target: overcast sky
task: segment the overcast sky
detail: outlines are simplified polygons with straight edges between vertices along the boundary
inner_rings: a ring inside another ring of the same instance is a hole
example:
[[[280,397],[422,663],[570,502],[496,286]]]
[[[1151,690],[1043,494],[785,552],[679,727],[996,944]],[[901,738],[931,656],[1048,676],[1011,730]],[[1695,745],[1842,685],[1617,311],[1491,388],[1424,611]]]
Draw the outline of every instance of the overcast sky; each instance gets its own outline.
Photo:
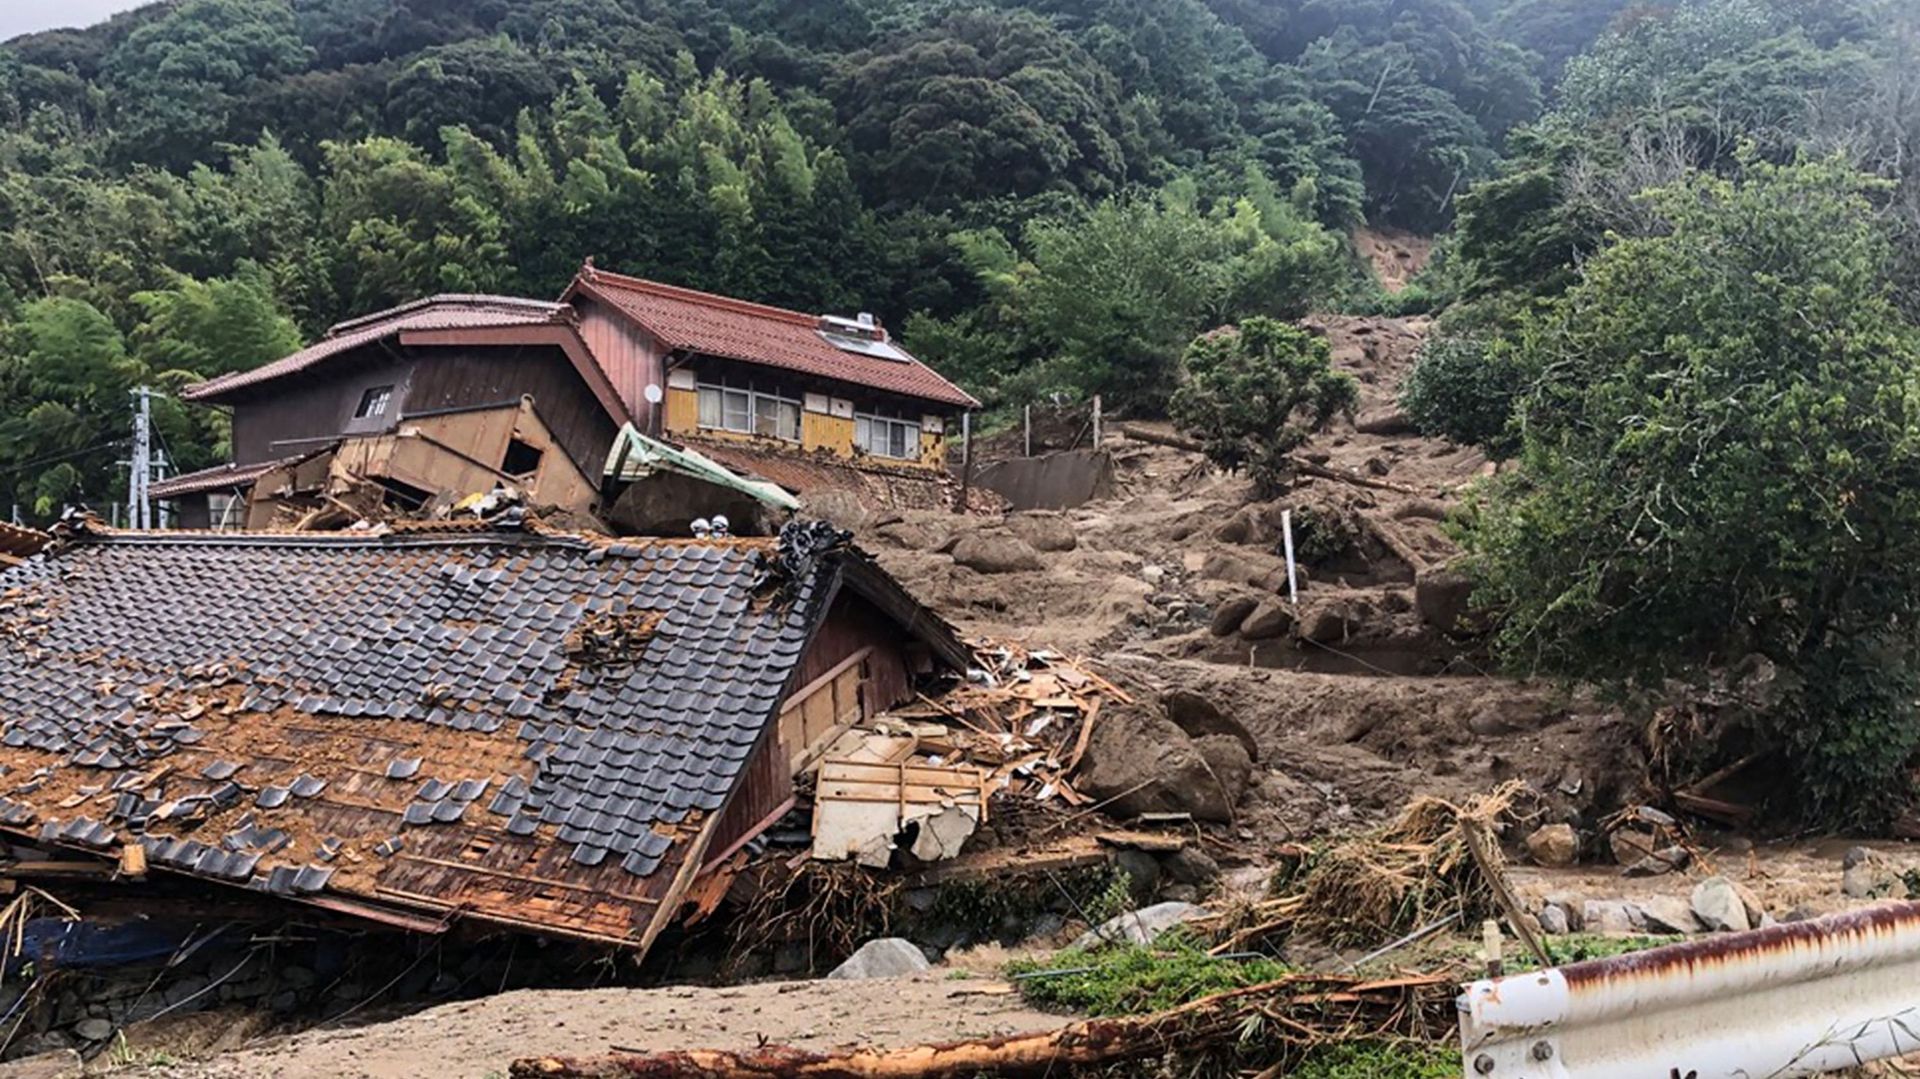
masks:
[[[10,39],[21,34],[61,27],[87,26],[103,20],[113,13],[133,8],[151,0],[0,0],[0,40]]]

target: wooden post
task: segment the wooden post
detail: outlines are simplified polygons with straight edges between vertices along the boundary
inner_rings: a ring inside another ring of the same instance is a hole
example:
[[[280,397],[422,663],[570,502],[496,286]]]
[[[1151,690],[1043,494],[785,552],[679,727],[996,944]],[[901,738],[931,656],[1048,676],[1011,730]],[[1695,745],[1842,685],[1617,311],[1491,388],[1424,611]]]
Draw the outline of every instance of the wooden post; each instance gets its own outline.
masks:
[[[954,508],[955,514],[965,514],[967,507],[973,463],[973,449],[971,433],[971,410],[962,413],[963,460],[960,490]]]
[[[1023,427],[1024,431],[1023,446],[1023,456],[1032,457],[1032,436],[1031,405],[1029,404],[1023,407]]]
[[[1092,424],[1093,448],[1097,451],[1101,448],[1103,441],[1103,409],[1101,396],[1097,394],[1093,396],[1092,409]]]

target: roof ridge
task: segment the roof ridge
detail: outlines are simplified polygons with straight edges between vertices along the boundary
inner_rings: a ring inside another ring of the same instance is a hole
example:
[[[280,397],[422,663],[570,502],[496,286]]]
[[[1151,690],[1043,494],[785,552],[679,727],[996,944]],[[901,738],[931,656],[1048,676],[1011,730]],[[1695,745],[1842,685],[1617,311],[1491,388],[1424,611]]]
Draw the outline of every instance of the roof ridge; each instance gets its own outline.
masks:
[[[647,292],[746,314],[759,315],[816,328],[822,316],[792,309],[775,306],[590,267],[582,271],[581,278],[589,285],[608,285],[633,291]]]
[[[463,293],[437,293],[389,308],[338,322],[327,328],[321,340],[333,339],[343,334],[367,328],[375,324],[440,305],[509,310],[530,309],[542,311],[551,318],[563,314],[565,306],[551,301],[497,294]]]

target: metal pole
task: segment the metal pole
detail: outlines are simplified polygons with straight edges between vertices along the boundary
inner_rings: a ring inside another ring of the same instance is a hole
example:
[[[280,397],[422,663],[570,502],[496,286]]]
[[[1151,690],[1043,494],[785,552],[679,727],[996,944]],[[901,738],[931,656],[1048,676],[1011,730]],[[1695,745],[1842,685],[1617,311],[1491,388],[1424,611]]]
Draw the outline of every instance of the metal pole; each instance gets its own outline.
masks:
[[[137,403],[134,419],[132,458],[130,466],[128,501],[128,528],[143,531],[149,527],[147,491],[151,473],[150,414],[149,390],[144,386],[133,392]]]
[[[1023,407],[1023,425],[1024,431],[1023,456],[1031,457],[1033,453],[1032,446],[1032,436],[1031,405],[1029,404]]]
[[[1093,396],[1092,411],[1092,424],[1093,446],[1096,451],[1103,445],[1103,416],[1102,397],[1097,394]]]
[[[962,474],[959,495],[954,508],[956,514],[966,513],[973,462],[973,448],[971,434],[971,411],[962,413],[963,457]]]
[[[1296,607],[1298,602],[1296,564],[1291,526],[1291,509],[1283,510],[1282,517],[1283,536],[1290,600],[1291,604]]]

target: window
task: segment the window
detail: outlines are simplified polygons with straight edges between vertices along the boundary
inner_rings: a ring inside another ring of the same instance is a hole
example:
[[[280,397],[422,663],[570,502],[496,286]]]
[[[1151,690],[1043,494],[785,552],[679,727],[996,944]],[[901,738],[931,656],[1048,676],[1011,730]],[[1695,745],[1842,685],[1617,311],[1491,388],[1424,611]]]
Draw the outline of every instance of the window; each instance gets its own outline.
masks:
[[[855,445],[861,450],[872,455],[901,459],[919,459],[921,451],[921,428],[918,422],[870,414],[855,413]]]
[[[389,405],[394,387],[390,385],[369,389],[365,391],[354,414],[356,420],[377,418],[384,415]]]
[[[541,450],[516,438],[511,438],[508,445],[500,471],[509,476],[527,476],[538,471],[543,455]]]
[[[698,426],[702,429],[752,434],[796,442],[800,440],[801,402],[773,391],[723,384],[699,384],[698,389]]]

